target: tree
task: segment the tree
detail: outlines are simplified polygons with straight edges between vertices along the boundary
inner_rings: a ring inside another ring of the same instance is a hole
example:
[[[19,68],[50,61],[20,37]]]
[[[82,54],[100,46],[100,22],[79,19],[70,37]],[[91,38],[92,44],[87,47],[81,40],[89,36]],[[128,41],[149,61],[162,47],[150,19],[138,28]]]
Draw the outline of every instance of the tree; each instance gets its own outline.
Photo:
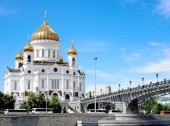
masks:
[[[57,113],[61,112],[61,107],[59,103],[58,97],[57,96],[53,96],[51,100],[49,102],[49,107],[52,108],[53,108],[53,112]]]
[[[152,113],[153,106],[158,102],[154,99],[145,99],[141,101],[141,105],[144,111],[145,109],[146,113]]]
[[[37,99],[35,93],[30,92],[28,95],[27,105],[25,105],[29,107],[27,108],[30,110],[33,108],[37,107],[37,102],[36,101]],[[25,100],[25,102],[26,102],[26,101]]]
[[[4,93],[0,92],[0,110],[2,110],[4,106],[3,98],[3,94]]]
[[[46,100],[43,94],[41,93],[36,94],[32,92],[30,92],[28,96],[28,97],[27,101],[24,101],[24,102],[20,104],[20,108],[25,109],[27,109],[31,110],[33,108],[45,108],[46,106]],[[52,108],[54,111],[55,112],[61,112],[58,110],[61,110],[61,105],[60,107],[59,101],[57,96],[53,96],[52,99],[47,101],[47,106],[48,108]]]
[[[37,108],[45,108],[46,107],[46,100],[43,94],[41,93],[40,92],[37,96]],[[50,102],[48,101],[47,101],[47,103]],[[47,104],[47,105],[48,105],[48,104]]]
[[[24,102],[20,104],[20,109],[30,109],[26,101],[24,101]]]
[[[159,103],[157,103],[153,106],[152,111],[152,113],[155,114],[159,114],[162,109],[163,109],[163,105]]]
[[[28,98],[26,102],[25,100],[24,102],[20,104],[20,108],[24,109],[28,109],[31,110],[33,108],[43,108],[47,105],[46,104],[45,98],[42,93],[34,94],[36,93],[31,92],[28,94]]]
[[[163,104],[159,103],[154,99],[148,99],[146,100],[142,100],[141,104],[143,109],[147,112],[145,113],[159,114],[161,110],[168,111],[170,111],[170,104]]]
[[[1,92],[0,93],[0,110],[9,109],[13,109],[14,107],[15,100],[14,99],[12,95],[4,94]]]
[[[6,94],[4,94],[3,97],[4,109],[13,109],[14,107],[15,100],[14,100],[13,96]]]

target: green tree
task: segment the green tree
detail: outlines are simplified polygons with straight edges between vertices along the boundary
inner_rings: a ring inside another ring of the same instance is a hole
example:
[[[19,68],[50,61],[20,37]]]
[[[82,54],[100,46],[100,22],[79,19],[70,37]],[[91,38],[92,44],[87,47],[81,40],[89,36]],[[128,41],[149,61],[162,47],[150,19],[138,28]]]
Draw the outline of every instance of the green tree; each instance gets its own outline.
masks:
[[[152,113],[155,114],[159,114],[162,109],[163,109],[163,105],[159,103],[156,102],[152,109]]]
[[[9,109],[13,109],[14,107],[15,100],[14,99],[12,95],[4,94],[1,92],[0,93],[0,110]]]
[[[13,109],[14,107],[15,100],[14,100],[13,96],[6,94],[4,94],[3,97],[4,109]]]
[[[49,108],[53,108],[53,111],[57,113],[61,112],[61,107],[59,103],[59,100],[57,96],[53,96],[51,100],[49,100],[49,105],[48,106]]]
[[[157,102],[156,100],[152,99],[148,99],[146,100],[142,100],[141,102],[142,108],[147,112],[145,113],[159,114],[161,110],[168,111],[170,111],[170,104],[162,104]]]
[[[20,104],[20,108],[24,109],[28,109],[31,110],[33,108],[45,108],[46,106],[46,100],[43,94],[41,93],[36,94],[32,92],[30,93],[29,93],[27,101],[24,101],[24,102]],[[54,97],[56,96],[52,97],[52,99],[47,101],[47,106],[48,108],[52,108],[54,111],[55,112],[59,112],[60,109],[61,111],[61,107],[59,103],[58,97]]]
[[[37,99],[35,93],[31,92],[28,94],[28,96],[27,105],[29,110],[31,110],[33,108],[37,107]]]
[[[158,102],[154,99],[145,99],[141,101],[141,105],[144,111],[145,109],[146,113],[152,113],[153,106]]]
[[[37,108],[45,108],[46,106],[46,100],[43,94],[41,93],[40,92],[37,96]],[[48,100],[47,102],[49,102]]]
[[[166,103],[168,104],[163,105],[163,110],[170,111],[170,103]]]
[[[20,109],[30,109],[26,101],[24,101],[24,102],[20,104]]]
[[[3,97],[3,93],[1,91],[0,94],[0,109],[1,111],[4,107]]]

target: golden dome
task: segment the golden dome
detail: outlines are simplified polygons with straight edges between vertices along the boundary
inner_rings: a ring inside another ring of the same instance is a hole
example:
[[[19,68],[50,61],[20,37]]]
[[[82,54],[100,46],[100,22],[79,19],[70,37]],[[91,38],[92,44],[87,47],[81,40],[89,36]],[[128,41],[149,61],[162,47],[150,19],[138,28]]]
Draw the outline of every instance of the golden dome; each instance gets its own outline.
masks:
[[[64,60],[62,56],[59,57],[59,62],[63,62]]]
[[[33,46],[29,43],[24,47],[24,52],[28,51],[29,52],[33,52],[34,50]]]
[[[15,59],[18,60],[23,60],[23,55],[20,51],[16,56]]]
[[[30,40],[45,40],[43,39],[47,40],[46,39],[57,41],[59,41],[59,37],[58,36],[52,28],[48,25],[47,21],[44,21],[44,22],[40,28],[35,32],[32,34],[32,39]]]
[[[73,47],[73,43],[68,51],[68,55],[77,55],[77,50]]]

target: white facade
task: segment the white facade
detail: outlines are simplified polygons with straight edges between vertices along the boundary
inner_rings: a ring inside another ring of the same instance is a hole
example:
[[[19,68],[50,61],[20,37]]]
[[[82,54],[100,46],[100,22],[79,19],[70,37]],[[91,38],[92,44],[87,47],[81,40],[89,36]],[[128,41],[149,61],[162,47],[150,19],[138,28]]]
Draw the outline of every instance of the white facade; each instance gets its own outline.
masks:
[[[60,49],[60,44],[59,39],[53,38],[58,36],[45,21],[41,27],[33,34],[29,44],[33,49],[32,51],[28,45],[24,48],[23,54],[17,55],[15,63],[15,69],[7,68],[5,75],[4,86],[4,93],[12,94],[16,98],[16,102],[21,102],[27,98],[29,92],[40,92],[46,95],[48,91],[48,98],[50,98],[54,95],[57,95],[61,102],[66,100],[73,101],[83,99],[85,95],[85,73],[77,69],[77,54],[76,50],[68,50],[68,61],[64,62],[61,58],[59,53]],[[72,48],[73,49],[73,45]]]

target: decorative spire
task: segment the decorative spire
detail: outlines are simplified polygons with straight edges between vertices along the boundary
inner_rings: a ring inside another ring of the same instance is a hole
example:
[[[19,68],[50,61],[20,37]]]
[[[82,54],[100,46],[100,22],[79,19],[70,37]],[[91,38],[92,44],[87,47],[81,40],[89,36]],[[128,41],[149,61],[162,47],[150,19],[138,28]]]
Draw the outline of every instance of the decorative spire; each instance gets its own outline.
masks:
[[[30,43],[30,36],[28,34],[28,38],[27,43]]]
[[[26,46],[24,48],[24,52],[33,52],[34,50],[33,46],[30,44],[30,36],[28,34],[28,40]]]
[[[73,39],[71,39],[71,46],[69,50],[68,51],[68,55],[77,55],[77,51],[74,47],[73,43]]]
[[[71,42],[71,48],[75,48],[74,47],[73,44],[74,46],[73,42],[74,44],[73,39],[72,37]]]
[[[32,41],[37,40],[53,40],[59,42],[59,37],[55,32],[49,25],[47,22],[47,11],[45,11],[44,19],[43,23],[40,28],[39,28],[32,34],[31,41],[32,44]]]
[[[46,23],[47,21],[47,11],[45,9],[45,16],[44,17]]]

